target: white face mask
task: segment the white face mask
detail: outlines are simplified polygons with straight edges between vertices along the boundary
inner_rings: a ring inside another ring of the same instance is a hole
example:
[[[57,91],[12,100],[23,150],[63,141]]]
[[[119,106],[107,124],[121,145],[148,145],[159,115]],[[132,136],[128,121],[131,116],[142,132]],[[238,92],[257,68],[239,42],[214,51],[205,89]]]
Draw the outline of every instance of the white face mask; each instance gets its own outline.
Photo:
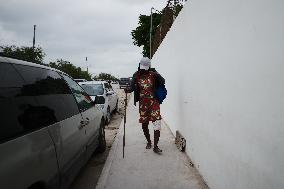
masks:
[[[140,66],[139,64],[140,68],[141,69],[146,70],[150,70],[149,69],[151,65],[151,60],[149,58],[143,57],[140,62]]]
[[[140,65],[140,69],[147,70],[151,69],[150,68],[150,65],[146,65],[140,64],[139,67]]]

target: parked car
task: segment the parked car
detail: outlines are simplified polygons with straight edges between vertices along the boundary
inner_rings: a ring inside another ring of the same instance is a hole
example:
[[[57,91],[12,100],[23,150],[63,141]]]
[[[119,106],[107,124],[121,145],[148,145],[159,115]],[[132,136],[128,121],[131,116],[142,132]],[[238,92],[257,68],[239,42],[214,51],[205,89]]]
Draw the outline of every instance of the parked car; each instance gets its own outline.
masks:
[[[74,79],[74,81],[78,82],[76,83],[81,82],[86,82],[88,80],[84,79]]]
[[[0,178],[1,188],[6,189],[41,189],[54,188],[67,189],[79,171],[87,161],[96,149],[101,152],[105,150],[106,145],[105,140],[103,112],[94,105],[99,102],[93,102],[84,90],[70,77],[66,74],[55,69],[36,64],[4,57],[0,57],[0,121],[1,125],[0,130]]]
[[[108,124],[110,121],[112,112],[117,111],[118,107],[118,96],[116,92],[113,89],[109,82],[103,81],[90,81],[86,82],[81,82],[79,83],[82,87],[88,94],[92,99],[94,101],[98,98],[103,98],[105,99],[105,103],[103,104],[97,105],[100,106],[104,114],[104,120],[107,122],[104,124]]]
[[[123,89],[128,87],[129,85],[130,87],[130,82],[131,82],[130,78],[120,78],[119,83],[120,89]]]

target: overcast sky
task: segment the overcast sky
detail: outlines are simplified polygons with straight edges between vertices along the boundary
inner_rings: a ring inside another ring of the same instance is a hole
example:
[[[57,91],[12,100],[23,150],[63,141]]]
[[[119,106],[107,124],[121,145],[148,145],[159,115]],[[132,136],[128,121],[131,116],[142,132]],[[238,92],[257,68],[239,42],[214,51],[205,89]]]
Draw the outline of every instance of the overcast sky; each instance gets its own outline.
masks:
[[[88,57],[88,65],[90,73],[95,74],[102,72],[110,73],[118,77],[129,76],[136,70],[139,61],[142,56],[141,49],[133,45],[133,41],[130,34],[132,30],[137,27],[139,14],[150,14],[151,6],[159,10],[165,7],[167,0],[74,0],[0,0],[0,45],[32,46],[33,30],[33,25],[37,24],[36,37],[36,46],[41,46],[46,54],[45,63],[61,58],[70,62],[86,70],[86,64],[85,57]]]

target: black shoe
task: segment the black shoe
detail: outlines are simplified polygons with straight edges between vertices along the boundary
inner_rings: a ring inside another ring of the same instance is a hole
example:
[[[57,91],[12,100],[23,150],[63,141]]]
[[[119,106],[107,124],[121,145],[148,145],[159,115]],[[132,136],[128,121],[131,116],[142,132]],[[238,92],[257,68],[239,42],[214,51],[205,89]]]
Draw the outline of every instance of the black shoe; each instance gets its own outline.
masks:
[[[148,142],[146,146],[146,149],[151,149],[152,145],[151,146],[151,142]]]
[[[158,148],[157,146],[153,148],[153,150],[154,152],[159,154],[163,152],[161,151],[163,150],[159,149],[159,146]]]

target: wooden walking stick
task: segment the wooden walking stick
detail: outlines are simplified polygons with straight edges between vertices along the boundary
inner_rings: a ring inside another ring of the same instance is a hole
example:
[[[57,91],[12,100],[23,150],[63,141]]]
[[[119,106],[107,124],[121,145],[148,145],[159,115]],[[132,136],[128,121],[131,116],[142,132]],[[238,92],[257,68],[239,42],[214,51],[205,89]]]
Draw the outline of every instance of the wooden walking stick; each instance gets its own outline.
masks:
[[[124,128],[123,143],[123,157],[124,159],[124,155],[125,153],[124,154],[125,150],[125,131],[126,119],[126,115],[127,101],[127,92],[124,93],[126,94],[125,101],[125,105],[124,120]]]

